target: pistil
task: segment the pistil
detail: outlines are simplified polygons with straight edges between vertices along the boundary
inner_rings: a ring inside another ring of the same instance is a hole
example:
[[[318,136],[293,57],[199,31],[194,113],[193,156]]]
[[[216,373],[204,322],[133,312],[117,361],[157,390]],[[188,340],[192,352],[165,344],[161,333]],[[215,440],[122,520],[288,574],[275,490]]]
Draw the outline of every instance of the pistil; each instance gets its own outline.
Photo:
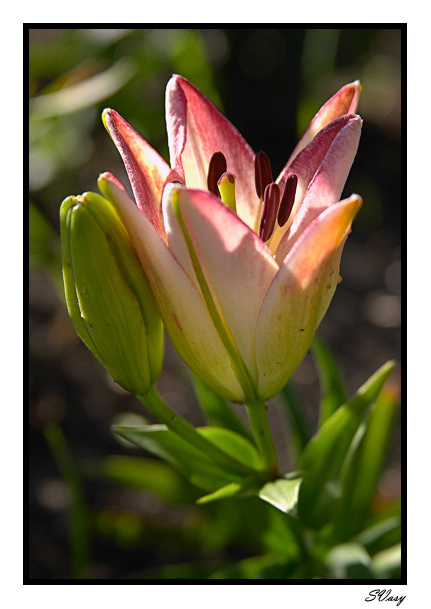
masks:
[[[235,184],[236,177],[231,173],[225,171],[220,177],[217,183],[218,188],[221,198],[222,202],[229,207],[232,211],[236,213]]]

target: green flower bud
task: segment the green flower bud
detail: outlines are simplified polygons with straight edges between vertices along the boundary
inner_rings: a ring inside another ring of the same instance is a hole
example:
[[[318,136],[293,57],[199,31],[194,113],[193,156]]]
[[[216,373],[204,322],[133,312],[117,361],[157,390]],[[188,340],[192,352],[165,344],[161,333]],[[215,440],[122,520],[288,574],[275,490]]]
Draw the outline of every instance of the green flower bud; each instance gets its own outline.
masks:
[[[63,201],[60,211],[63,275],[68,311],[78,335],[104,366],[119,385],[137,395],[145,395],[160,374],[163,356],[163,326],[146,278],[125,227],[111,204],[97,193],[86,193],[81,196],[68,198]]]

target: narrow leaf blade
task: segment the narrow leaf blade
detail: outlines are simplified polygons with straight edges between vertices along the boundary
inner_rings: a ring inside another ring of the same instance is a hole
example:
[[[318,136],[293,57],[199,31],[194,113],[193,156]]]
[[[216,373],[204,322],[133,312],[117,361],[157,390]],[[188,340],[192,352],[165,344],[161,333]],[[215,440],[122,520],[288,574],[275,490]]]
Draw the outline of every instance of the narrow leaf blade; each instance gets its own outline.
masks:
[[[196,397],[201,408],[210,426],[226,428],[231,430],[243,436],[248,439],[251,439],[251,435],[239,417],[235,414],[226,401],[222,398],[199,377],[193,374],[193,379]]]
[[[148,451],[169,463],[181,473],[193,484],[208,491],[213,491],[240,477],[224,469],[208,459],[204,453],[187,442],[163,425],[150,425],[152,426],[122,427],[116,427],[115,432],[140,447]]]
[[[371,411],[364,434],[349,462],[343,473],[342,488],[339,510],[334,521],[334,536],[339,541],[344,541],[362,529],[369,515],[371,505],[386,456],[392,428],[398,403],[396,398],[389,392],[382,391]]]
[[[352,397],[329,418],[307,445],[301,456],[300,467],[306,473],[299,498],[299,514],[306,518],[311,517],[312,513],[318,511],[318,500],[326,483],[340,471],[351,443],[360,425],[366,417],[371,407],[376,400],[386,379],[394,367],[394,362],[388,362],[377,371]]]
[[[341,405],[345,403],[348,397],[344,381],[334,359],[329,351],[323,343],[315,335],[311,348],[311,352],[317,368],[320,380],[321,388],[321,395],[319,419],[319,428]]]

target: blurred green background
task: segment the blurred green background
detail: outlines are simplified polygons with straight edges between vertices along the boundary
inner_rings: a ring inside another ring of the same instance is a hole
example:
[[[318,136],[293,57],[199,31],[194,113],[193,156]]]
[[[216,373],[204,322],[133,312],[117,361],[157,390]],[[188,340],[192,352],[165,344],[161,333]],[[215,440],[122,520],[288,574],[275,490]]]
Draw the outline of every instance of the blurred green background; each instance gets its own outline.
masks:
[[[287,29],[283,28],[105,29],[29,29],[30,152],[30,224],[30,579],[57,578],[81,575],[96,579],[123,577],[135,572],[150,574],[175,563],[202,565],[202,576],[235,559],[251,556],[265,548],[269,540],[250,541],[238,511],[229,503],[197,508],[192,502],[197,494],[175,475],[153,463],[150,481],[126,481],[105,458],[108,454],[141,456],[139,450],[121,445],[109,430],[114,421],[146,416],[137,400],[116,386],[76,336],[65,309],[62,291],[58,212],[60,203],[66,196],[96,189],[97,175],[110,170],[128,187],[123,164],[99,117],[105,106],[114,108],[168,161],[163,92],[172,73],[184,75],[217,104],[255,150],[264,150],[270,157],[275,176],[281,170],[303,131],[320,106],[343,85],[359,78],[364,86],[358,112],[364,120],[361,145],[343,194],[359,193],[365,201],[345,248],[341,268],[342,281],[318,333],[336,357],[351,393],[388,358],[399,361],[401,337],[401,89],[402,31],[398,29]],[[164,370],[157,386],[168,403],[195,424],[202,424],[187,369],[167,343]],[[290,383],[312,424],[316,422],[319,393],[318,378],[311,357],[307,356]],[[375,501],[385,505],[400,494],[400,454],[398,433]],[[283,466],[289,468],[289,452],[284,443],[289,424],[274,404],[272,422]],[[399,394],[399,364],[391,379],[391,392]],[[186,577],[186,567],[167,573],[170,578]],[[71,525],[78,541],[71,545],[69,532]],[[80,519],[80,509],[85,511],[84,526]]]

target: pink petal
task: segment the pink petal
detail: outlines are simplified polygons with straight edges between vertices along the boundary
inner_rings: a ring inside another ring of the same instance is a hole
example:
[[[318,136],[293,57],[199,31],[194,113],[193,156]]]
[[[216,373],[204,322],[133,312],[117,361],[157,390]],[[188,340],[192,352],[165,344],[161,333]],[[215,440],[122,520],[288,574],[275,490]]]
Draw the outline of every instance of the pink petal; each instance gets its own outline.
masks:
[[[352,197],[330,207],[317,218],[302,235],[288,255],[271,285],[264,301],[258,320],[256,335],[256,346],[259,375],[259,395],[267,399],[277,394],[303,359],[311,343],[316,329],[327,309],[337,286],[341,253],[352,222],[361,205],[361,198],[354,194]]]
[[[121,155],[127,171],[137,205],[154,226],[159,234],[164,235],[164,230],[160,204],[163,186],[166,179],[171,170],[169,166],[151,146],[115,111],[107,108],[103,114],[104,123]]]
[[[187,188],[196,188],[207,189],[207,176],[210,159],[215,152],[221,151],[227,159],[227,171],[236,175],[236,191],[237,211],[240,218],[250,226],[253,226],[258,205],[258,201],[254,180],[254,152],[235,128],[209,99],[183,77],[174,75],[168,84],[166,94],[166,115],[171,162],[172,168],[183,168]]]
[[[148,279],[160,313],[171,341],[188,366],[200,376],[222,396],[231,401],[243,401],[245,396],[233,372],[225,349],[215,329],[202,296],[146,216],[140,212],[133,201],[109,174],[102,174],[98,180],[99,187],[104,195],[115,207],[128,231]]]
[[[289,165],[302,149],[309,144],[319,131],[333,121],[345,114],[352,114],[356,112],[359,100],[361,88],[359,80],[346,85],[339,90],[333,97],[328,100],[315,116],[294,150],[287,164]]]
[[[278,270],[278,266],[275,262],[269,250],[253,231],[214,195],[201,191],[184,189],[180,193],[179,199],[181,212],[200,264],[220,315],[242,358],[252,379],[257,378],[254,338],[258,315],[267,290]]]
[[[296,196],[293,221],[285,232],[275,253],[277,262],[281,263],[297,238],[314,219],[328,207],[339,200],[356,153],[360,137],[362,121],[358,115],[345,115],[324,128],[304,150],[298,155],[289,168],[287,174],[294,173],[298,176],[298,187]]]
[[[178,216],[172,205],[173,196],[181,190],[174,184],[167,184],[163,193],[162,206],[168,246],[170,250],[189,277],[194,284],[197,290],[201,292],[199,284],[190,255],[188,246],[181,227]]]

